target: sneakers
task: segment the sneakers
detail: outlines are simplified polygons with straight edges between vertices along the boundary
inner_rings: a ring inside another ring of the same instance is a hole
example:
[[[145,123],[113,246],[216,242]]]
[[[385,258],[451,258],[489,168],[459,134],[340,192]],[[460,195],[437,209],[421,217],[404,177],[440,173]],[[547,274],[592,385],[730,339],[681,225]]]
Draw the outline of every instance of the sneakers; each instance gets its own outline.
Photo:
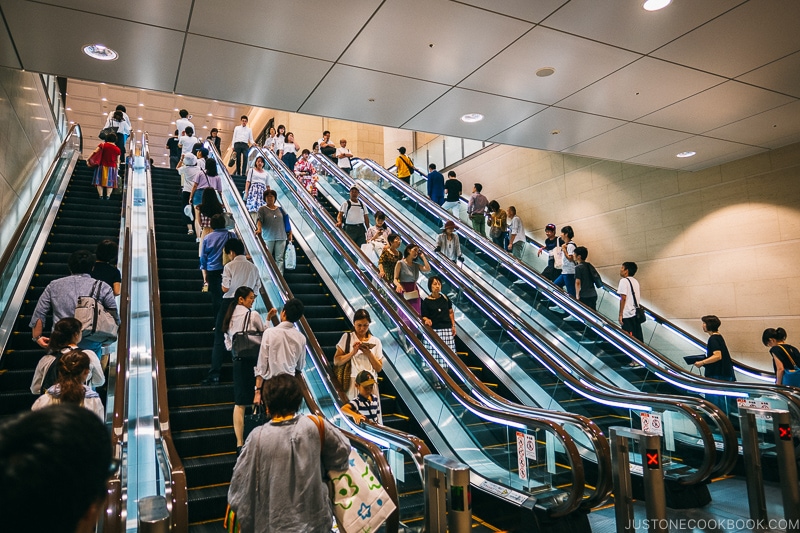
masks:
[[[629,363],[625,365],[624,364],[624,368],[628,368],[632,369],[637,368],[641,368],[644,366],[635,361],[633,361]]]
[[[213,376],[209,376],[205,378],[200,382],[200,385],[219,385],[220,381],[219,377]]]

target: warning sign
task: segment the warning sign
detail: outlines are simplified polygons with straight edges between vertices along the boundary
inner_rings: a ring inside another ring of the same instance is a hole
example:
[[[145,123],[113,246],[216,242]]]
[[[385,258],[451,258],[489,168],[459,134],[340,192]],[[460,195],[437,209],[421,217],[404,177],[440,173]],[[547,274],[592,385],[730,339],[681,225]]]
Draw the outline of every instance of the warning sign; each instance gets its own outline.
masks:
[[[527,480],[528,472],[526,454],[526,435],[521,432],[516,432],[516,438],[518,462],[518,475],[521,480]]]
[[[535,435],[525,434],[525,454],[527,458],[535,461],[537,459],[536,446],[536,440]]]
[[[663,437],[663,422],[661,413],[653,412],[642,412],[640,415],[642,430],[648,433],[653,433]]]

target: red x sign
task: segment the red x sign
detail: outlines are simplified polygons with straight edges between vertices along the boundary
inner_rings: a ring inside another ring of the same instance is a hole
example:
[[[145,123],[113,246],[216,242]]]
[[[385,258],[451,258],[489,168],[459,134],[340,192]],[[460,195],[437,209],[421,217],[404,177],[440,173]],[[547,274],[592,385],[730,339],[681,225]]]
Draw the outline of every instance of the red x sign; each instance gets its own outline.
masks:
[[[782,440],[792,440],[792,435],[791,426],[788,424],[779,424],[779,438]]]
[[[652,449],[648,449],[645,454],[646,464],[649,469],[656,469],[660,468],[660,458],[659,451]]]

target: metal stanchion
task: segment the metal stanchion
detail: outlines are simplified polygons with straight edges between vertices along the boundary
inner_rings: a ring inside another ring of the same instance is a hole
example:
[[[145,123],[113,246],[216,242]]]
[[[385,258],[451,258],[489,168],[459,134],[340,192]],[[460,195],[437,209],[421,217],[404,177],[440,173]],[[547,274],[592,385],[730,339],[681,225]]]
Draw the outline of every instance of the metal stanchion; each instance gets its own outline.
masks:
[[[425,481],[425,492],[426,512],[425,517],[426,529],[427,533],[468,533],[472,528],[471,505],[471,495],[469,481],[469,467],[462,463],[448,459],[440,455],[428,455],[424,457]]]
[[[139,533],[168,533],[170,528],[170,516],[167,508],[166,499],[162,496],[150,496],[139,499],[138,504],[138,511]]]
[[[663,469],[660,450],[661,436],[634,429],[617,426],[609,428],[611,439],[611,458],[613,469],[613,481],[615,504],[616,529],[618,533],[635,533],[632,491],[630,476],[629,440],[637,441],[643,462],[642,466],[648,531],[652,533],[668,533]]]
[[[798,487],[798,477],[790,414],[787,410],[763,409],[746,406],[739,406],[743,451],[744,455],[750,517],[754,520],[768,521],[762,472],[761,455],[759,447],[757,423],[756,418],[771,419],[774,433],[779,475],[785,518],[787,522],[786,532],[800,532],[800,491]]]

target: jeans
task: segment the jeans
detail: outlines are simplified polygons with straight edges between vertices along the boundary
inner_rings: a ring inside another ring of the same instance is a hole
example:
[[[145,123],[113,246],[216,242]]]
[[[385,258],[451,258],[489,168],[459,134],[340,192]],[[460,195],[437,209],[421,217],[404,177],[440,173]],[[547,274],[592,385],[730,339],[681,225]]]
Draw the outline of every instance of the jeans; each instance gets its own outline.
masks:
[[[344,229],[345,233],[353,240],[355,244],[359,247],[366,243],[366,230],[364,224],[345,224]]]
[[[460,219],[460,207],[461,201],[446,201],[442,204],[442,208],[447,211],[451,212],[456,219]]]
[[[265,242],[267,249],[273,257],[277,265],[279,271],[282,275],[284,272],[284,265],[285,251],[287,242],[285,239],[281,240],[265,240]]]
[[[518,259],[522,260],[526,243],[522,240],[518,241],[515,241],[512,246],[512,252],[511,250],[512,255]]]
[[[472,224],[473,230],[480,234],[481,236],[485,236],[485,232],[486,220],[484,216],[480,215],[481,216],[471,216],[470,219]]]
[[[176,169],[177,165],[180,161],[180,156],[170,156],[169,160],[170,168],[171,169]]]
[[[567,293],[574,298],[576,294],[575,287],[575,274],[568,274],[562,273],[555,279],[553,283],[557,286],[564,288],[566,288]]]
[[[247,154],[249,150],[249,145],[245,142],[235,142],[234,145],[234,150],[236,162],[236,167],[235,174],[239,175],[243,175],[243,171],[246,171],[247,163]]]

